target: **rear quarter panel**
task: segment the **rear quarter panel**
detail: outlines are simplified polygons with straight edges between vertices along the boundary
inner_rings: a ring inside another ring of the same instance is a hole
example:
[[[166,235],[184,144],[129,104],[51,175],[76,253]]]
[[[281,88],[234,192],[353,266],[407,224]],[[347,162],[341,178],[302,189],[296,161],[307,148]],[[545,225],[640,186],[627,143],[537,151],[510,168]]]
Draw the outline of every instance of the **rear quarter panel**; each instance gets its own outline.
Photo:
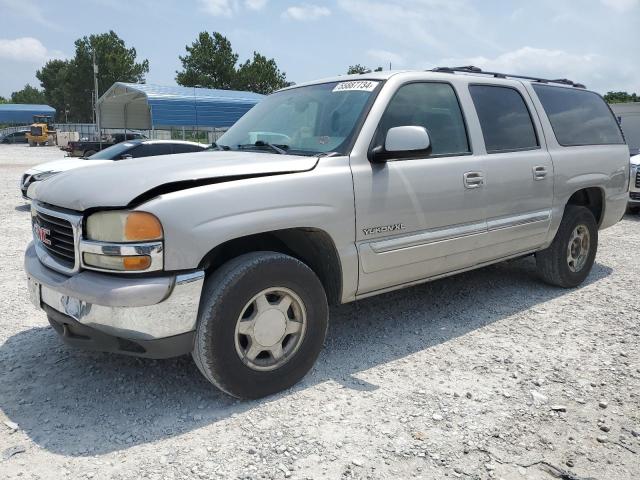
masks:
[[[625,211],[628,194],[629,172],[629,150],[627,144],[603,145],[563,146],[558,143],[552,127],[543,107],[531,85],[524,82],[538,113],[547,145],[553,161],[554,173],[554,195],[551,226],[547,240],[547,245],[552,242],[559,226],[568,200],[576,191],[591,187],[597,187],[603,192],[603,214],[598,228],[602,229],[612,226],[621,219]]]

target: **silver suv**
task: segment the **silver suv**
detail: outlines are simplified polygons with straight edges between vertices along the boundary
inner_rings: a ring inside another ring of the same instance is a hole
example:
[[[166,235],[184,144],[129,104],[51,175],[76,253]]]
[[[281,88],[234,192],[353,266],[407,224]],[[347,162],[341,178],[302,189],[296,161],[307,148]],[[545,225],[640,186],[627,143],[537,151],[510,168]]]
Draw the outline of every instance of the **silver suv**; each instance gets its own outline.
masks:
[[[225,134],[211,152],[137,159],[63,173],[30,187],[34,239],[26,251],[25,266],[34,303],[45,311],[52,326],[69,345],[157,358],[191,353],[203,376],[226,392],[237,397],[256,398],[280,391],[298,382],[314,364],[326,337],[329,303],[344,303],[513,258],[534,254],[542,280],[559,287],[574,288],[588,277],[597,251],[598,231],[618,223],[626,209],[629,185],[629,152],[614,116],[600,96],[567,80],[528,79],[464,68],[422,72],[383,72],[327,79],[285,89],[266,97]]]

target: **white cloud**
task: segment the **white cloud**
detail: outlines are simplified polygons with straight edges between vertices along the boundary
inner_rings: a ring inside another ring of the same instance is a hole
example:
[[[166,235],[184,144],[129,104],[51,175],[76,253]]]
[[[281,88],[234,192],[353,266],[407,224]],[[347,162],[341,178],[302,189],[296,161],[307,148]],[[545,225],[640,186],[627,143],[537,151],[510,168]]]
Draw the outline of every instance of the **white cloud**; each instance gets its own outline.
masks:
[[[268,0],[245,0],[245,5],[248,9],[253,10],[259,10],[263,9],[266,5]]]
[[[392,67],[398,67],[406,64],[406,60],[402,55],[389,51],[381,49],[369,49],[366,53],[368,57],[380,63],[379,67],[380,66],[386,69],[391,62]]]
[[[461,58],[454,58],[442,59],[437,66],[450,66],[473,65],[489,71],[537,76],[545,78],[568,78],[576,82],[583,83],[589,88],[604,93],[604,90],[618,89],[622,90],[637,91],[640,84],[635,67],[622,65],[613,59],[605,56],[591,53],[578,54],[560,50],[552,50],[527,46],[504,53],[492,58],[481,56]],[[615,72],[616,81],[612,81],[612,72]]]
[[[210,15],[215,16],[219,16],[230,17],[234,14],[237,9],[237,1],[233,0],[199,0],[201,7],[202,11]]]
[[[22,62],[38,63],[42,63],[52,58],[63,58],[67,57],[62,52],[56,51],[50,51],[44,46],[40,40],[32,37],[22,37],[14,39],[0,39],[0,58]]]
[[[636,7],[640,4],[640,0],[600,0],[604,5],[613,9],[619,12],[626,12]]]
[[[302,5],[292,6],[288,8],[283,12],[282,17],[284,18],[301,21],[307,21],[316,20],[322,17],[330,16],[331,10],[326,7],[310,4],[300,4]]]

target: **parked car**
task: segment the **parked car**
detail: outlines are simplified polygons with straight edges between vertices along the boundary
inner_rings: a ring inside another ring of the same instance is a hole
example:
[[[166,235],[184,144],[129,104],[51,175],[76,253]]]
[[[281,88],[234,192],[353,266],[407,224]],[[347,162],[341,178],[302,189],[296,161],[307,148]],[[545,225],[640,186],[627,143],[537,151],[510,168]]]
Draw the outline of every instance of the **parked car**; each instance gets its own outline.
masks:
[[[629,212],[635,214],[640,213],[640,153],[639,155],[632,156],[630,160],[630,174],[629,197],[629,202],[628,206]]]
[[[60,148],[62,150],[68,152],[70,156],[77,157],[89,157],[100,151],[127,140],[131,140],[146,139],[147,137],[140,133],[130,132],[126,134],[122,133],[111,134],[107,136],[101,141],[90,140],[82,139],[78,141],[69,141],[66,146]]]
[[[154,140],[134,140],[119,143],[94,154],[87,158],[67,158],[37,165],[24,173],[21,179],[20,187],[23,198],[29,200],[28,193],[29,186],[35,182],[41,181],[59,173],[77,168],[98,165],[126,159],[151,156],[187,153],[196,152],[205,150],[208,146],[197,143],[182,141]]]
[[[3,144],[27,143],[27,139],[26,134],[29,133],[29,130],[21,130],[15,132],[9,133],[1,137],[0,138],[0,143]]]
[[[513,258],[535,255],[539,275],[547,283],[565,288],[580,286],[592,269],[598,242],[598,231],[616,224],[624,214],[628,197],[629,155],[617,122],[601,96],[569,81],[516,78],[467,68],[425,72],[381,72],[306,83],[275,92],[256,105],[218,140],[215,151],[183,155],[179,162],[168,156],[66,172],[34,186],[32,209],[34,240],[26,250],[25,266],[32,298],[65,342],[81,347],[158,358],[191,353],[203,376],[228,394],[245,398],[262,397],[294,385],[310,370],[322,348],[328,324],[329,304],[348,302]]]

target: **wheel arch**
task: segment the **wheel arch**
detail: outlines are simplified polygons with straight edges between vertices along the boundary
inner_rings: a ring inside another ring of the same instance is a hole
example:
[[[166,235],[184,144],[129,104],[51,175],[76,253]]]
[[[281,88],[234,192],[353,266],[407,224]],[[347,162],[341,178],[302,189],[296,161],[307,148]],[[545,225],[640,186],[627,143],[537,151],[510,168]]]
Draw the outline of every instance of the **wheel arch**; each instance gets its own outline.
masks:
[[[273,251],[289,255],[301,261],[311,268],[321,281],[330,304],[337,304],[341,302],[342,290],[342,271],[340,259],[333,239],[326,231],[315,228],[303,227],[262,232],[232,239],[215,246],[200,260],[198,268],[204,270],[208,275],[226,262],[243,254],[256,251]]]
[[[605,191],[600,187],[584,187],[574,192],[567,201],[567,205],[576,205],[583,206],[589,209],[595,217],[597,225],[600,226],[604,217],[605,199]]]

